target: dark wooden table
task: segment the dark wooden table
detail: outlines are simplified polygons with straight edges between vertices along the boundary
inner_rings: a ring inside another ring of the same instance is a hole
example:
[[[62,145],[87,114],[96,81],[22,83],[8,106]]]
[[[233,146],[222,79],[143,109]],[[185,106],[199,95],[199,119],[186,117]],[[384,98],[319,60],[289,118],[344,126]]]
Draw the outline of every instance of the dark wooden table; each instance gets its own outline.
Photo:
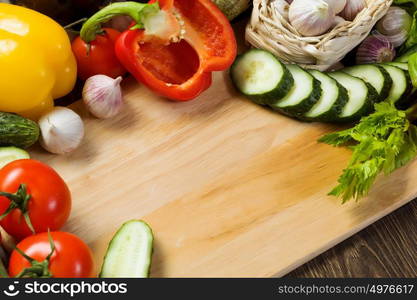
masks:
[[[332,277],[417,277],[417,199],[408,204],[382,219],[345,241],[331,249],[287,275],[289,277],[325,278]]]

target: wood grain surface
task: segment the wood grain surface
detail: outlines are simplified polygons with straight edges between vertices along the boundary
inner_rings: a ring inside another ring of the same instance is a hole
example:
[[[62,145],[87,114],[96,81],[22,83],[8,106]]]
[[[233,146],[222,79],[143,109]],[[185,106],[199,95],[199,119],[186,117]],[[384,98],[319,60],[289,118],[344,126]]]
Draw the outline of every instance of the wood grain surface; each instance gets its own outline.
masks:
[[[417,278],[417,201],[415,200],[380,220],[369,227],[299,268],[288,274],[288,277],[302,277],[317,278],[340,277],[380,277],[391,278],[396,277]]]
[[[189,276],[257,276],[281,276],[321,253],[416,197],[417,190],[410,182],[417,177],[416,162],[387,178],[381,178],[368,199],[341,205],[339,200],[326,196],[349,158],[350,151],[316,143],[317,137],[336,128],[319,124],[300,123],[256,106],[234,92],[225,73],[217,73],[212,87],[197,100],[189,103],[172,103],[158,97],[129,78],[124,84],[127,105],[123,113],[115,119],[104,121],[90,117],[79,102],[73,107],[85,118],[87,138],[81,148],[69,156],[52,156],[39,149],[34,149],[31,155],[55,167],[70,185],[74,199],[73,213],[65,229],[78,234],[93,248],[99,266],[107,244],[113,232],[125,221],[134,218],[143,218],[153,227],[156,239],[152,277]]]

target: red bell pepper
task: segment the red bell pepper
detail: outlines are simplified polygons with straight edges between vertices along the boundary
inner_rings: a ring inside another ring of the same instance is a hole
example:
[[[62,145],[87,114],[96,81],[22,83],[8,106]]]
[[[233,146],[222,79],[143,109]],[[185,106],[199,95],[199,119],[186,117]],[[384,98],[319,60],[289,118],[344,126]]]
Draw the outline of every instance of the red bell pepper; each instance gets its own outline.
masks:
[[[137,24],[121,34],[115,45],[115,51],[119,60],[130,73],[138,80],[157,93],[172,100],[185,101],[194,99],[211,85],[212,79],[212,72],[224,70],[230,67],[236,57],[237,49],[236,41],[233,30],[229,22],[222,12],[209,0],[152,0],[147,4],[128,2],[115,3],[105,8],[93,16],[85,23],[81,32],[81,38],[88,43],[92,40],[100,29],[99,24],[116,15],[130,15]]]

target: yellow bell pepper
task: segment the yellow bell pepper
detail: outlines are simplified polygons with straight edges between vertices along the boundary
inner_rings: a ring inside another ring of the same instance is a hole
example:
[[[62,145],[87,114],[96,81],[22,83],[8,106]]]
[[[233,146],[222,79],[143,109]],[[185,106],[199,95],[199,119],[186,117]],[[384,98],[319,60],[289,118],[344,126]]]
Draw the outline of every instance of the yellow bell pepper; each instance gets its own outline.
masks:
[[[0,3],[0,111],[17,113],[35,120],[53,107],[55,99],[66,95],[75,87],[77,69],[75,57],[72,52],[70,42],[67,34],[63,27],[50,18],[33,10],[15,5]]]

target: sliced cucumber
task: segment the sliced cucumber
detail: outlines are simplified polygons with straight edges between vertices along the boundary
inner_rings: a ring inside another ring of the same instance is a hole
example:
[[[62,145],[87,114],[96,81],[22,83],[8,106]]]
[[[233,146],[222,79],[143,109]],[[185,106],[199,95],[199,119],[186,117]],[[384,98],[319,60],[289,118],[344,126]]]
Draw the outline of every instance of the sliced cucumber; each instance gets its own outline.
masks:
[[[342,70],[344,72],[355,77],[361,78],[363,80],[373,86],[379,95],[378,99],[374,99],[378,102],[384,101],[388,96],[392,86],[392,80],[387,71],[383,68],[377,65],[368,64],[366,65],[359,65],[351,67],[346,68]]]
[[[105,256],[100,275],[101,278],[144,278],[148,277],[150,268],[153,244],[153,236],[151,228],[144,221],[132,220],[122,225],[113,238],[110,243]]]
[[[266,104],[277,101],[286,95],[293,85],[293,79],[290,73],[285,66],[272,54],[266,51],[258,49],[252,49],[237,58],[231,68],[231,77],[234,84],[239,91],[258,104]]]
[[[388,62],[383,64],[394,66],[406,71],[408,71],[409,70],[408,63],[398,62]]]
[[[392,87],[386,101],[390,102],[394,104],[400,104],[402,100],[408,96],[411,89],[411,85],[410,78],[408,72],[395,66],[387,64],[380,65],[386,70],[392,79],[393,83]]]
[[[2,168],[9,163],[16,160],[23,159],[28,159],[30,158],[29,154],[25,151],[19,148],[13,147],[0,147],[0,169]]]
[[[344,122],[358,120],[363,116],[368,114],[372,111],[373,107],[374,101],[378,96],[377,92],[372,86],[361,79],[340,71],[338,72],[332,72],[327,74],[333,78],[347,90],[348,94],[348,100],[346,104],[343,108],[341,113],[337,121]]]
[[[313,121],[333,122],[338,120],[343,108],[348,100],[348,95],[347,90],[334,79],[326,74],[316,70],[310,70],[309,72],[321,83],[322,93],[320,98],[318,101],[304,116],[307,119]]]
[[[275,102],[270,104],[271,108],[282,111],[287,114],[294,116],[303,115],[310,110],[319,99],[322,92],[320,82],[316,79],[309,73],[296,65],[287,65],[288,70],[290,71],[294,80],[294,84],[292,88],[285,97]]]

